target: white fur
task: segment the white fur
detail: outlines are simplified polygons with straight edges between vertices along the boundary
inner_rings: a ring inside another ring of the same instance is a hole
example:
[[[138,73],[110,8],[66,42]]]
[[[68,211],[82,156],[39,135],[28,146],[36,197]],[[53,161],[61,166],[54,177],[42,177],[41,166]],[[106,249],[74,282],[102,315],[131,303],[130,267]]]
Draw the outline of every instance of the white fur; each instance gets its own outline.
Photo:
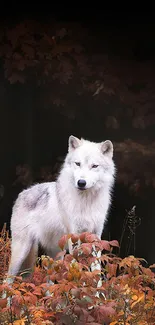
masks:
[[[110,203],[111,191],[114,182],[115,168],[113,160],[113,144],[108,140],[101,143],[96,143],[70,136],[68,153],[56,182],[50,182],[34,185],[20,193],[14,205],[11,220],[12,244],[12,254],[8,274],[15,276],[20,270],[33,267],[37,253],[39,242],[46,250],[47,254],[54,257],[59,250],[58,241],[63,234],[70,233],[80,233],[84,231],[95,233],[100,239]],[[77,185],[78,179],[82,179],[86,181],[86,190],[79,190]],[[94,169],[92,165],[99,165]],[[78,167],[76,163],[82,164]]]

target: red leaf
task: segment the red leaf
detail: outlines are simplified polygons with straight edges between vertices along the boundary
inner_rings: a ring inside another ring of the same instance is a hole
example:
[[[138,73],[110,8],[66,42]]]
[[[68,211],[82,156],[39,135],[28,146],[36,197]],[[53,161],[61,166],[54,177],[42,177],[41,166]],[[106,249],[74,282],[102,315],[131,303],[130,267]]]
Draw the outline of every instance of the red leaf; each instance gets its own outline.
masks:
[[[87,232],[82,232],[84,233],[80,234],[80,237],[79,237],[82,243],[83,242],[87,242],[91,243],[95,241],[99,241],[99,237],[98,239],[97,235]]]
[[[69,254],[66,254],[64,260],[65,262],[70,264],[72,261],[73,260],[73,256]]]
[[[15,314],[20,315],[21,309],[21,305],[23,305],[24,301],[22,297],[22,295],[15,295],[14,297],[13,295],[12,302],[12,309]]]
[[[82,308],[78,306],[75,306],[74,309],[74,313],[78,316],[80,317],[81,311]]]
[[[63,257],[63,259],[66,254],[66,250],[64,250],[62,251],[57,253],[57,256],[56,254],[55,259],[59,259],[61,257]]]
[[[82,242],[86,242],[86,238],[87,232],[83,232],[84,233],[80,234],[80,237],[79,237],[81,241]]]
[[[33,283],[29,283],[23,282],[21,285],[21,287],[27,287],[29,291],[31,289],[35,289],[35,285]]]
[[[71,237],[72,243],[76,244],[75,243],[79,240],[79,235],[77,234],[72,234]]]
[[[79,252],[77,248],[73,250],[73,256],[77,261],[78,257],[78,252]]]
[[[86,241],[90,243],[91,243],[95,241],[99,241],[99,237],[98,239],[97,235],[93,234],[89,234],[87,235],[86,236]]]
[[[10,306],[8,306],[2,309],[1,310],[1,314],[4,313],[9,312],[10,314]]]
[[[27,292],[23,297],[26,302],[31,304],[34,305],[37,303],[37,297],[30,292]]]
[[[96,316],[97,321],[101,322],[101,321],[103,322],[104,320],[107,324],[108,323],[110,319],[108,318],[111,316],[114,314],[115,314],[115,310],[111,307],[113,306],[107,305],[100,305],[102,306],[97,306],[95,309],[93,314],[95,315],[93,316]]]
[[[0,285],[0,292],[4,291],[2,290],[9,291],[10,291],[10,285],[9,287],[8,283],[2,283],[4,284]]]
[[[111,240],[113,241],[109,241],[109,244],[114,247],[119,247],[119,244],[117,240]]]
[[[69,235],[66,235],[62,236],[60,240],[58,242],[59,247],[63,250],[68,241],[68,240],[70,236]]]
[[[97,324],[92,322],[94,322],[94,319],[89,313],[88,317],[87,322],[89,322],[89,324]],[[87,323],[86,322],[86,324],[87,324]]]
[[[84,324],[86,325],[101,325],[101,323],[91,322],[87,323]]]
[[[86,255],[87,256],[91,254],[92,252],[92,245],[91,244],[83,243],[81,246],[82,250],[85,256]]]
[[[33,292],[34,295],[38,296],[42,296],[42,292],[40,287],[36,288]]]
[[[101,240],[99,244],[100,244],[100,248],[103,250],[111,251],[109,250],[111,249],[110,246],[109,242],[105,240]]]
[[[87,259],[87,265],[89,265],[89,266],[96,261],[96,256],[88,256]]]

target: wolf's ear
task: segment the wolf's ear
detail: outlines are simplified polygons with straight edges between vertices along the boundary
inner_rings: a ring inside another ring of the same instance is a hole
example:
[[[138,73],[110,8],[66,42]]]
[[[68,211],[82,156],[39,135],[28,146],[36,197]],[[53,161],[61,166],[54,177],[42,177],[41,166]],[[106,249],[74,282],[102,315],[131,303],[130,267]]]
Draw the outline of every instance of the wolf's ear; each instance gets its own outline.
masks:
[[[76,137],[72,135],[69,137],[68,144],[68,150],[69,152],[75,149],[80,146],[81,142],[81,140]]]
[[[111,141],[109,140],[105,140],[107,141],[101,142],[101,149],[102,153],[108,155],[111,159],[113,156],[113,145]]]

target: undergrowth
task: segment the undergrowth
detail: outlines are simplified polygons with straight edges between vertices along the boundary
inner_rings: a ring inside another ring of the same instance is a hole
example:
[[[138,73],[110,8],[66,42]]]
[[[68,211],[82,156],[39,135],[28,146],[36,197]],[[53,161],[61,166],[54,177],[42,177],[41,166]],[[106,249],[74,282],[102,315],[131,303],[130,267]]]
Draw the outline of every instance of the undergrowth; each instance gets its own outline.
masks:
[[[99,240],[95,235],[88,233],[70,235],[72,242],[74,245],[73,255],[66,254],[65,247],[68,240],[68,236],[64,236],[59,240],[59,245],[62,250],[54,260],[47,256],[41,256],[40,260],[37,260],[33,273],[26,278],[22,278],[22,276],[15,277],[14,282],[11,286],[3,282],[8,266],[10,255],[10,239],[5,227],[4,227],[1,233],[0,240],[0,268],[1,282],[0,287],[1,297],[4,290],[7,298],[0,298],[0,324],[26,325],[32,324],[48,324],[69,325],[73,324],[82,325],[96,325],[100,324],[121,325],[151,325],[155,324],[155,275],[152,271],[155,265],[148,267],[144,267],[145,260],[133,256],[129,256],[123,259],[117,256],[117,253],[119,245],[117,241],[113,241]],[[102,251],[101,259],[101,271],[96,269],[92,271],[92,263],[98,263],[97,251]],[[80,247],[78,242],[80,238]]]

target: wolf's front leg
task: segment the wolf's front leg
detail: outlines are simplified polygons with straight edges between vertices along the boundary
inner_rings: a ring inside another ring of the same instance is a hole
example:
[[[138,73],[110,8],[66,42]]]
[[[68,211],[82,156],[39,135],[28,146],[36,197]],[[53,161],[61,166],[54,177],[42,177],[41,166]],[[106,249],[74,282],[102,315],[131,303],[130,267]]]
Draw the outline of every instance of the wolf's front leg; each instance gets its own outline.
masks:
[[[94,234],[98,236],[97,237],[99,238],[100,241],[101,239],[103,229],[103,225],[102,225],[100,226],[96,229],[95,228]]]

